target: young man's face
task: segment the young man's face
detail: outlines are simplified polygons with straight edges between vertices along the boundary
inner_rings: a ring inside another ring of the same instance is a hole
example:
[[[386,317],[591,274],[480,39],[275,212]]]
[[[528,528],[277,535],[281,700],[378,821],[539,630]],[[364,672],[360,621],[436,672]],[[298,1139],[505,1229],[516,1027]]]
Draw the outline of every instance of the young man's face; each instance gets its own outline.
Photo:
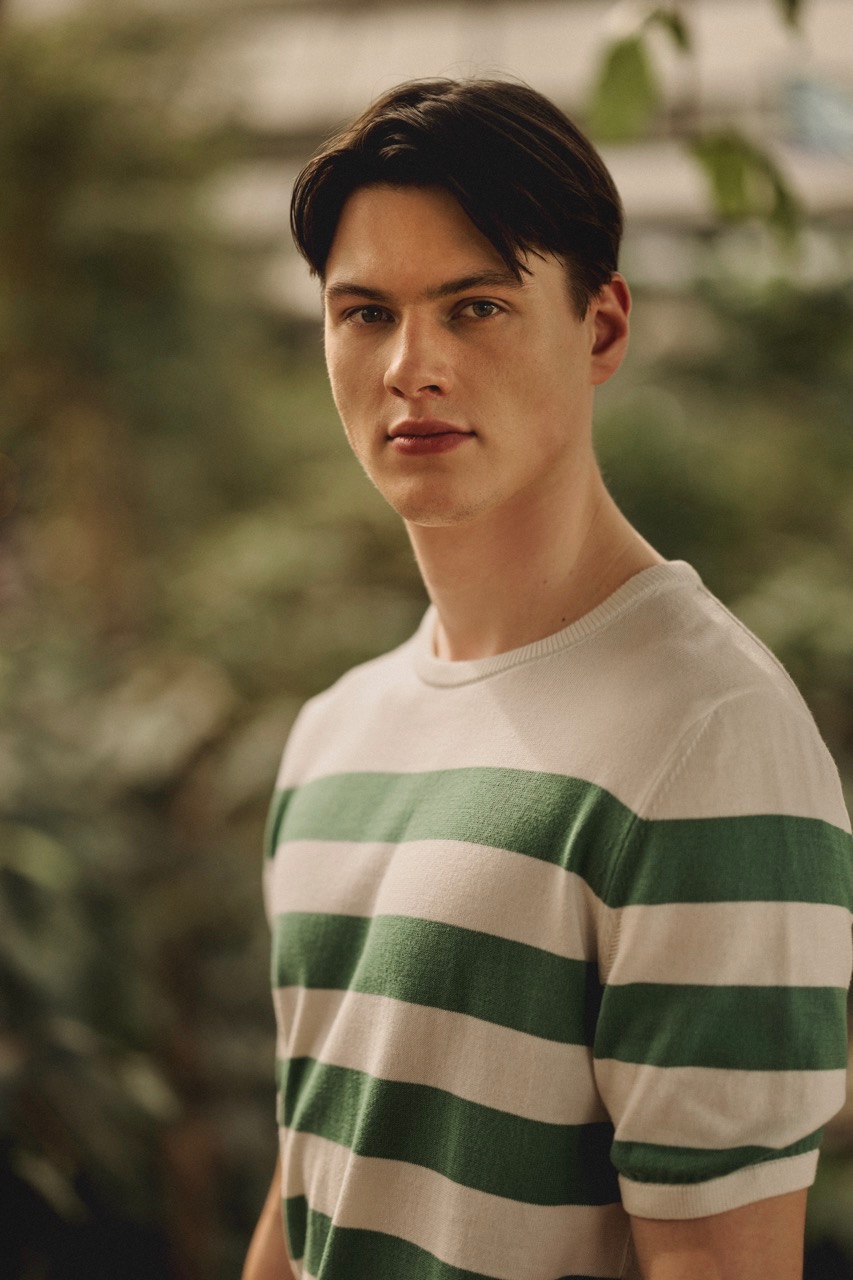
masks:
[[[519,513],[523,504],[570,482],[572,471],[590,464],[593,389],[619,366],[626,342],[629,295],[620,276],[604,288],[581,321],[572,307],[563,262],[530,254],[520,285],[451,195],[442,189],[376,185],[357,190],[345,203],[327,263],[325,285],[325,347],[333,394],[350,443],[365,471],[390,504],[412,525],[453,525],[505,508]]]

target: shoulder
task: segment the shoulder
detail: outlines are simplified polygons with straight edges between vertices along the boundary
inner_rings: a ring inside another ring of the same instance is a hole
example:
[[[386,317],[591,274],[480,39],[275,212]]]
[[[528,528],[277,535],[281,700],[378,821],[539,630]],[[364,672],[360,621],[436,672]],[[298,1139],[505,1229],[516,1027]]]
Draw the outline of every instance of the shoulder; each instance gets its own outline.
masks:
[[[584,721],[594,727],[597,766],[606,786],[640,817],[702,817],[730,813],[779,812],[821,817],[849,829],[837,771],[804,699],[777,658],[702,582],[689,565],[678,563],[660,567],[658,589],[645,593],[594,634],[583,647],[584,688],[580,696]],[[567,688],[573,656],[567,651],[562,684]]]
[[[689,565],[679,562],[657,566],[625,584],[580,634],[542,661],[518,672],[515,702],[536,729],[546,769],[574,772],[594,781],[639,818],[701,817],[732,813],[781,812],[821,817],[849,830],[837,772],[808,707],[787,672],[762,642],[713,595]]]
[[[619,625],[603,632],[596,646],[600,660],[616,675],[621,671],[633,684],[636,705],[643,706],[646,695],[661,707],[683,708],[685,723],[699,719],[719,705],[745,693],[762,696],[786,708],[792,715],[812,720],[805,703],[789,674],[769,649],[709,590],[688,564],[665,565],[674,572],[661,589],[639,599],[636,606],[619,619]]]
[[[774,813],[820,818],[849,831],[850,827],[837,770],[806,703],[787,671],[767,647],[706,588],[700,584],[687,598],[669,600],[670,621],[660,640],[659,666],[668,672],[665,697],[676,732],[672,735],[667,754],[648,793],[642,817],[673,818]]]
[[[277,780],[277,789],[298,785],[323,772],[329,748],[335,743],[339,748],[344,740],[351,738],[357,741],[360,729],[379,701],[391,700],[412,682],[411,648],[417,638],[413,636],[393,650],[351,668],[328,688],[305,702],[291,727]]]

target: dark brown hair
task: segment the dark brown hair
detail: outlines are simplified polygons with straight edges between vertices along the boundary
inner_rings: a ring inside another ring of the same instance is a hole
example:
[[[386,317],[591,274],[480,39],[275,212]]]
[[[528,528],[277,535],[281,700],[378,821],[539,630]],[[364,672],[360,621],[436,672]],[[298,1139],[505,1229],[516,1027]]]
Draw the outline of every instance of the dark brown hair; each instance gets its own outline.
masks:
[[[382,183],[397,186],[439,186],[448,190],[518,279],[524,268],[519,256],[530,251],[557,255],[566,263],[573,302],[582,318],[590,301],[616,270],[623,218],[620,198],[601,158],[584,134],[548,99],[525,85],[503,81],[438,79],[406,82],[380,96],[353,124],[329,140],[304,167],[296,180],[291,207],[291,226],[296,246],[322,280],[343,204],[356,188]]]

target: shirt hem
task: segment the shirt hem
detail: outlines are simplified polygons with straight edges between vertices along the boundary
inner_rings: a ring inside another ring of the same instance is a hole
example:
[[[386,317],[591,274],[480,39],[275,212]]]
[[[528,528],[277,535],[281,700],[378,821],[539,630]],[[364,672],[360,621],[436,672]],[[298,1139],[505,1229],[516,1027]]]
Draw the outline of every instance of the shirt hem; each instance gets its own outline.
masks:
[[[714,1215],[761,1200],[808,1187],[814,1182],[818,1159],[818,1150],[746,1167],[725,1176],[689,1185],[678,1185],[636,1182],[620,1175],[619,1182],[624,1207],[629,1214],[639,1217],[662,1219],[688,1219]]]

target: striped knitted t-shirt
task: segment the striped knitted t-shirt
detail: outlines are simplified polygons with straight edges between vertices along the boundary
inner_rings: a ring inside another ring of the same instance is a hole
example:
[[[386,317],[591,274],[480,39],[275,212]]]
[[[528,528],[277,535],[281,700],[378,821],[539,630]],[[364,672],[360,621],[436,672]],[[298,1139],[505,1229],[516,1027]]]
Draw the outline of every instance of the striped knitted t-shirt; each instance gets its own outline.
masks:
[[[666,1218],[704,1216],[811,1184],[822,1126],[843,1103],[847,1052],[845,991],[850,979],[853,849],[837,774],[799,693],[769,652],[706,590],[690,565],[673,561],[638,573],[591,613],[551,638],[489,659],[448,663],[433,656],[434,611],[400,649],[355,669],[302,710],[287,745],[269,826],[266,898],[272,929],[284,1221],[296,1276],[324,1280],[571,1280],[636,1275],[627,1214]]]

